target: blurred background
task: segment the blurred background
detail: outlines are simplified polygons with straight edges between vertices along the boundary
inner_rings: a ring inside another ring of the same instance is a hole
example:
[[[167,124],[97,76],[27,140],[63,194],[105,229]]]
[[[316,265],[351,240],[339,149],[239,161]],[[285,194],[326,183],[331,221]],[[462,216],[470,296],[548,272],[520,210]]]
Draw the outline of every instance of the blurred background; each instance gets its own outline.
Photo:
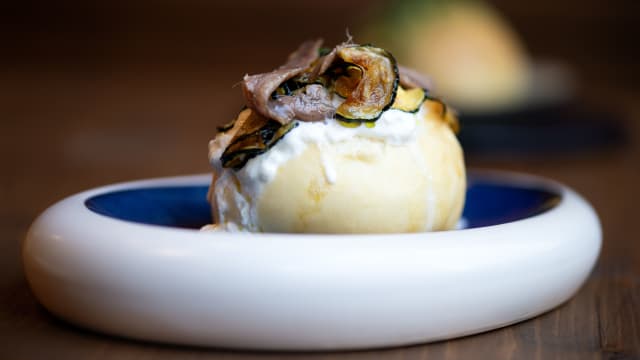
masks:
[[[243,101],[237,84],[244,74],[268,71],[279,65],[302,40],[322,36],[330,47],[346,39],[347,29],[357,42],[374,42],[389,47],[401,62],[430,73],[445,96],[460,111],[463,122],[462,138],[470,165],[492,166],[490,161],[501,158],[560,164],[610,155],[635,138],[633,117],[637,118],[640,71],[635,27],[640,19],[640,5],[635,1],[541,1],[523,3],[501,0],[478,2],[461,0],[349,1],[328,0],[320,2],[280,1],[136,1],[101,2],[67,1],[34,3],[14,2],[1,4],[0,107],[2,111],[3,196],[13,208],[41,209],[62,196],[96,185],[136,178],[208,171],[205,149],[217,126],[234,118]]]
[[[0,7],[0,88],[1,220],[0,267],[5,305],[12,311],[11,340],[36,337],[49,342],[60,333],[42,331],[33,300],[22,278],[18,243],[37,214],[61,198],[95,186],[141,178],[208,172],[207,145],[217,126],[232,120],[244,102],[237,84],[245,73],[265,72],[277,67],[303,39],[323,37],[329,47],[345,40],[347,29],[356,42],[388,45],[400,62],[430,73],[437,87],[435,93],[447,97],[460,113],[463,128],[460,134],[469,166],[523,171],[557,179],[575,188],[593,204],[601,218],[605,235],[603,252],[597,274],[624,267],[640,275],[635,218],[640,178],[640,87],[637,27],[640,22],[640,1],[556,0],[521,1],[491,0],[483,3],[461,0],[400,1],[328,0],[315,2],[242,0],[234,1],[61,1],[53,2],[4,2]],[[602,290],[591,282],[587,289]]]
[[[245,73],[266,72],[279,65],[302,40],[322,36],[330,47],[346,39],[347,30],[357,42],[379,43],[390,48],[401,62],[432,74],[435,84],[460,112],[463,129],[461,135],[470,166],[517,168],[545,174],[585,162],[585,170],[601,165],[611,166],[611,159],[621,159],[635,148],[638,109],[640,72],[636,31],[640,9],[637,1],[541,1],[523,3],[501,0],[478,2],[461,0],[349,1],[328,0],[321,2],[279,1],[143,1],[103,2],[68,1],[33,3],[3,3],[1,12],[0,103],[2,119],[2,181],[4,212],[12,225],[18,219],[20,231],[43,208],[63,196],[97,185],[144,177],[207,172],[207,143],[218,125],[233,119],[243,102],[237,83]]]
[[[462,123],[461,137],[470,167],[494,167],[533,172],[565,180],[578,187],[599,172],[613,176],[617,182],[633,181],[635,173],[637,129],[640,71],[635,27],[640,19],[640,7],[636,1],[538,1],[525,3],[501,0],[483,2],[463,0],[346,1],[330,0],[319,2],[281,1],[132,1],[93,2],[71,1],[2,4],[0,87],[2,174],[3,221],[19,238],[33,218],[48,205],[65,196],[93,186],[139,178],[207,172],[207,142],[214,136],[216,126],[230,121],[244,103],[237,84],[245,73],[267,72],[277,66],[306,38],[323,37],[329,47],[346,40],[347,30],[357,42],[380,44],[390,48],[400,62],[431,74],[436,85],[436,94],[444,95],[460,112]],[[606,194],[587,194],[592,197],[608,199]]]

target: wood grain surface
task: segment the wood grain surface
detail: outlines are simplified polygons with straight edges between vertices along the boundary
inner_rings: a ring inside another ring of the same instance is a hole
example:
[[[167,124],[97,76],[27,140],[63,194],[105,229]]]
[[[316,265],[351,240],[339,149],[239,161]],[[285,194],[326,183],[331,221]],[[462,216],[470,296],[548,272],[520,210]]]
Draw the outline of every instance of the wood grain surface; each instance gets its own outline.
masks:
[[[525,158],[507,157],[496,159],[469,155],[468,162],[471,167],[495,168],[527,172],[556,179],[576,189],[590,201],[600,216],[604,233],[602,254],[592,275],[575,297],[555,310],[516,325],[459,339],[409,347],[365,351],[328,353],[266,353],[172,346],[121,339],[77,328],[51,316],[36,301],[25,280],[20,259],[20,243],[33,219],[45,208],[64,197],[95,186],[141,178],[208,172],[206,144],[215,132],[215,126],[229,121],[242,104],[239,88],[233,87],[245,72],[269,71],[302,39],[321,34],[332,44],[341,40],[352,15],[368,3],[364,1],[333,1],[305,6],[293,1],[267,5],[258,1],[217,4],[195,1],[156,5],[151,2],[93,4],[69,1],[47,6],[16,6],[3,11],[2,34],[7,40],[0,63],[0,176],[0,359],[438,359],[640,359],[640,223],[637,205],[640,201],[640,101],[637,43],[629,31],[639,21],[636,2],[569,1],[561,5],[547,0],[525,5],[504,1],[493,2],[509,16],[535,56],[558,58],[572,66],[580,84],[576,97],[579,104],[601,108],[622,118],[628,141],[610,149]]]

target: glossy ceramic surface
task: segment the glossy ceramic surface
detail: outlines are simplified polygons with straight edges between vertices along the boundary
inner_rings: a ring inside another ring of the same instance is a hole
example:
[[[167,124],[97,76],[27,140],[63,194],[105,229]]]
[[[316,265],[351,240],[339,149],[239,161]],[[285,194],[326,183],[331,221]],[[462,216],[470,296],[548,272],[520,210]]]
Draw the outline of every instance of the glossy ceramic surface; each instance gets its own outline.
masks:
[[[53,313],[69,321],[96,330],[139,339],[195,345],[258,349],[316,350],[369,348],[426,342],[480,332],[527,319],[548,310],[569,299],[586,279],[600,251],[601,233],[597,216],[588,203],[565,185],[527,175],[496,172],[471,172],[465,213],[467,229],[433,233],[378,235],[322,235],[213,233],[194,230],[208,222],[209,210],[205,197],[209,179],[206,175],[139,181],[98,188],[69,197],[48,209],[34,222],[22,246],[27,279],[40,302]]]

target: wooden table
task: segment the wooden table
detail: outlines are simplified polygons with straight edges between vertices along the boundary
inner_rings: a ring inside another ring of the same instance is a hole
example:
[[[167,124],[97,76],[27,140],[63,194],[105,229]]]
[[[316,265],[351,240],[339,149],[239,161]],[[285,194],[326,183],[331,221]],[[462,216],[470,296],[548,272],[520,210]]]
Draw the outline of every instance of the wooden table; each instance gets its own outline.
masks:
[[[64,197],[85,189],[114,182],[140,178],[207,172],[206,145],[216,126],[229,120],[241,105],[240,90],[230,88],[245,71],[269,70],[299,38],[291,34],[281,47],[263,53],[267,66],[259,66],[257,61],[246,58],[235,63],[209,52],[189,54],[194,58],[205,55],[202,64],[175,58],[162,61],[152,61],[158,53],[151,51],[136,52],[136,42],[123,49],[92,47],[90,53],[76,52],[80,59],[55,56],[38,61],[36,55],[49,49],[34,47],[30,62],[20,62],[18,58],[5,60],[0,88],[0,153],[2,157],[0,206],[0,359],[261,359],[265,358],[318,359],[500,359],[504,358],[525,359],[619,359],[640,357],[640,243],[637,205],[640,200],[640,123],[640,94],[626,82],[618,82],[618,71],[625,71],[637,80],[637,70],[631,66],[617,68],[603,67],[601,71],[586,78],[581,96],[585,102],[598,102],[626,118],[629,137],[628,145],[616,149],[532,159],[468,159],[471,166],[523,171],[553,178],[572,186],[591,202],[599,214],[604,231],[604,243],[600,260],[587,283],[574,298],[560,307],[534,319],[501,329],[459,339],[403,348],[341,353],[262,353],[183,347],[147,343],[112,337],[77,328],[53,317],[37,304],[26,283],[21,266],[19,244],[32,220],[48,206]],[[573,53],[581,70],[597,68],[598,60],[581,62],[578,45]],[[249,50],[230,47],[231,41],[221,41],[222,50],[251,54]],[[513,10],[526,25],[531,18]],[[257,47],[268,36],[262,35],[255,42]],[[77,46],[59,42],[49,47],[62,46]],[[172,45],[182,49],[173,35]],[[331,37],[338,37],[338,32],[330,30]],[[102,60],[100,51],[110,56]],[[601,65],[609,58],[600,58]]]

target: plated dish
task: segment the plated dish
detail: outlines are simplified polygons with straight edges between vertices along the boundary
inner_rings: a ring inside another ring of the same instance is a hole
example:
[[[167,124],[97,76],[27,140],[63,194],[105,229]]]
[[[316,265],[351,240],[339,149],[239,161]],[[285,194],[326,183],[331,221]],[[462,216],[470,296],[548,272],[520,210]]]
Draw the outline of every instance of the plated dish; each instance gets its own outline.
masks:
[[[517,322],[553,308],[568,299],[586,279],[600,250],[599,220],[589,205],[568,187],[532,176],[503,173],[475,173],[467,178],[462,151],[455,134],[459,126],[454,111],[430,93],[427,82],[412,70],[399,66],[390,52],[372,45],[357,45],[351,39],[331,49],[321,48],[321,40],[304,42],[281,66],[271,72],[244,77],[241,84],[247,106],[208,144],[213,175],[157,179],[112,185],[77,194],[49,208],[32,225],[23,244],[24,271],[37,298],[50,312],[79,325],[112,334],[140,339],[194,345],[257,349],[310,350],[355,349],[410,344],[470,334]]]
[[[585,200],[565,185],[528,175],[497,172],[471,172],[464,215],[466,229],[424,233],[361,235],[322,235],[302,234],[203,232],[197,229],[209,221],[209,205],[204,197],[210,177],[206,175],[130,182],[98,188],[69,197],[48,209],[34,222],[22,246],[26,276],[37,298],[49,311],[73,323],[102,332],[139,339],[193,345],[254,349],[311,350],[357,349],[412,344],[477,333],[527,319],[558,306],[571,297],[589,275],[599,252],[602,234],[596,214]]]
[[[432,96],[428,83],[419,73],[401,66],[390,52],[372,45],[359,45],[350,39],[332,48],[322,48],[322,40],[307,41],[291,54],[283,65],[270,72],[245,76],[241,83],[246,106],[232,122],[222,128],[209,145],[209,158],[214,172],[209,196],[214,224],[209,228],[220,231],[311,233],[401,233],[445,230],[455,228],[464,205],[465,185],[465,168],[462,150],[455,135],[459,125],[455,112],[441,100]]]

